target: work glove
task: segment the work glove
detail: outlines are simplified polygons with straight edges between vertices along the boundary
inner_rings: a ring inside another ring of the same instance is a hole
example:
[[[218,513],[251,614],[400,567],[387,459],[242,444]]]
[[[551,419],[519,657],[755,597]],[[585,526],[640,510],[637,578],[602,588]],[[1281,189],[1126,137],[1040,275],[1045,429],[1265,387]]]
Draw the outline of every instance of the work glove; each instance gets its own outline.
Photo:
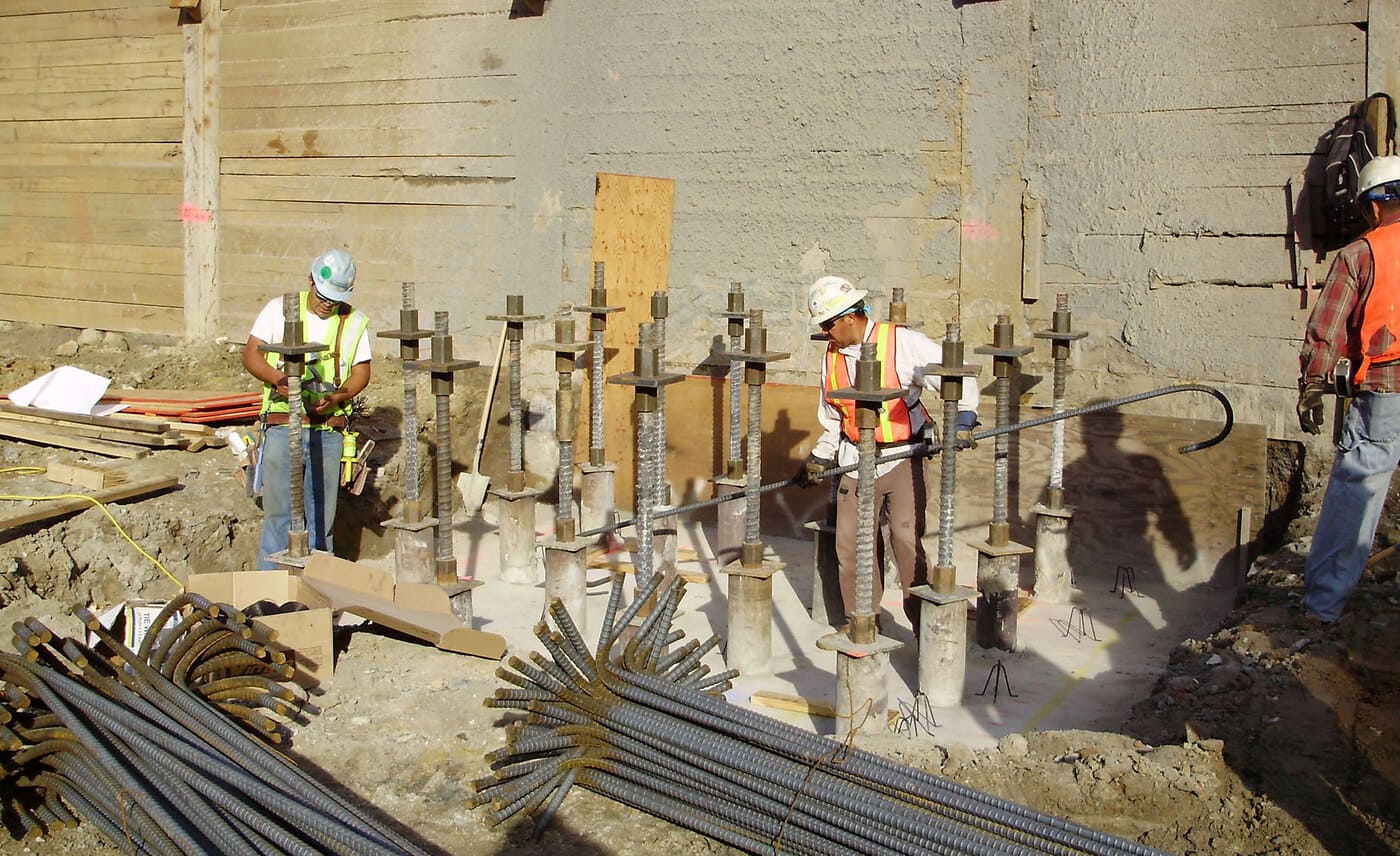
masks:
[[[955,434],[956,438],[956,449],[977,449],[977,443],[973,436],[973,430],[977,423],[976,413],[970,411],[959,411],[958,414]]]
[[[1311,434],[1317,434],[1321,433],[1324,415],[1323,410],[1323,398],[1327,391],[1326,385],[1320,382],[1310,382],[1301,385],[1296,408],[1301,429],[1305,432]]]
[[[817,485],[820,481],[820,476],[823,471],[833,468],[834,464],[832,460],[823,458],[811,453],[806,459],[795,477],[799,486],[807,488]]]

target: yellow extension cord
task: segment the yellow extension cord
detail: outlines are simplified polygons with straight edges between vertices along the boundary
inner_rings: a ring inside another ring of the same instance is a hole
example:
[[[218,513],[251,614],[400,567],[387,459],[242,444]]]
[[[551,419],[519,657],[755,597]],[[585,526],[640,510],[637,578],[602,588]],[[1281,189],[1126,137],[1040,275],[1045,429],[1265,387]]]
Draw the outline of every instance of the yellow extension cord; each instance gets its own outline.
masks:
[[[79,494],[61,494],[44,496],[0,495],[0,500],[24,501],[44,501],[74,499],[85,500],[99,508],[112,523],[124,539],[129,543],[144,557],[154,564],[158,569],[179,586],[183,585],[160,561],[151,555],[132,539],[103,503],[89,495]],[[23,467],[0,468],[0,473],[44,473],[47,469],[40,467]]]

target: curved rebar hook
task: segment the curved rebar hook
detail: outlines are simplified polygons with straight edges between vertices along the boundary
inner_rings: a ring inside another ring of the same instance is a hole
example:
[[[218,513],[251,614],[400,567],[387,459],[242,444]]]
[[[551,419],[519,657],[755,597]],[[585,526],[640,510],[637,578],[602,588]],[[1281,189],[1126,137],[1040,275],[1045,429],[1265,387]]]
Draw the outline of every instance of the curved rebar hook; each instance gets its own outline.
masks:
[[[1224,424],[1220,432],[1212,438],[1179,447],[1179,453],[1187,454],[1215,446],[1227,438],[1233,427],[1233,408],[1228,398],[1216,388],[1200,384],[1181,384],[1156,389],[1116,399],[1099,402],[1048,416],[1029,420],[972,434],[975,441],[1059,421],[1117,408],[1164,395],[1186,392],[1203,392],[1212,396],[1220,402],[1224,410]],[[943,444],[930,444],[926,447],[930,453],[941,449]]]

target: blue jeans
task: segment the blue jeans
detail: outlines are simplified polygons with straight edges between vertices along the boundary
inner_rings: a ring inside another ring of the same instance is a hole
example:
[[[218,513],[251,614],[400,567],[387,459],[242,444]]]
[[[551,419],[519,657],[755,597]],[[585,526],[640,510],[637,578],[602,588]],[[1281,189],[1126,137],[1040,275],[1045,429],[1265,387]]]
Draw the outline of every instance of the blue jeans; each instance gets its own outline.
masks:
[[[1400,393],[1361,393],[1353,399],[1343,425],[1305,570],[1304,611],[1328,623],[1338,619],[1346,603],[1359,582],[1368,559],[1392,475],[1400,459]]]
[[[304,464],[301,468],[306,525],[310,549],[333,552],[333,528],[339,491],[339,478],[344,437],[338,430],[314,430],[303,428]],[[288,549],[291,516],[290,461],[289,429],[287,425],[266,426],[260,451],[263,509],[264,517],[259,550],[259,570],[271,570],[279,566],[267,559],[271,555]]]

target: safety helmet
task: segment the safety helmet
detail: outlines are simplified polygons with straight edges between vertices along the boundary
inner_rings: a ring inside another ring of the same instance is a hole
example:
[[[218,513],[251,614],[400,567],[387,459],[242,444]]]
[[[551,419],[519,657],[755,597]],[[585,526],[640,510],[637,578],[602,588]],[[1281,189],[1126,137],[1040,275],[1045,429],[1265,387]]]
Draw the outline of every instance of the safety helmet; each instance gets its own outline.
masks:
[[[818,325],[841,314],[859,305],[868,292],[854,287],[847,279],[835,276],[824,276],[816,281],[809,289],[808,306],[811,322]]]
[[[1358,177],[1358,200],[1390,201],[1400,199],[1400,156],[1380,156],[1372,159],[1363,166]]]
[[[310,272],[313,284],[317,292],[326,300],[337,302],[347,301],[351,298],[356,274],[356,267],[350,255],[341,249],[330,249],[318,256],[312,264]]]

